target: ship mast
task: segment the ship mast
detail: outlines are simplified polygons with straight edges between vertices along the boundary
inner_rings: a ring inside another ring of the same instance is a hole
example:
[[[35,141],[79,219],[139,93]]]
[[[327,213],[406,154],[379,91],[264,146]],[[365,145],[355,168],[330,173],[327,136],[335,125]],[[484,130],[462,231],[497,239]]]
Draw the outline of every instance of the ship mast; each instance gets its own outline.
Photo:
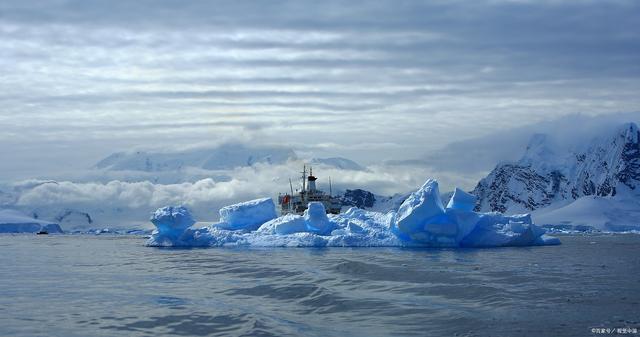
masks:
[[[306,165],[303,165],[302,178],[302,185],[301,198],[303,202],[304,200],[304,194],[306,190]]]
[[[291,212],[293,208],[292,209],[293,199],[293,189],[292,185],[291,178],[289,178],[290,188],[291,193],[290,196],[288,206],[290,212]]]

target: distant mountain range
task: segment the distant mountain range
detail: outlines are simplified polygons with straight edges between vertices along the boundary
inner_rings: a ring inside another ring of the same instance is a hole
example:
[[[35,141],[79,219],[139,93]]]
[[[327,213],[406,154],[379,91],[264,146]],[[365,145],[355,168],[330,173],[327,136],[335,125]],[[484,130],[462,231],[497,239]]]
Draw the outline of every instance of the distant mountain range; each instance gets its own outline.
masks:
[[[311,159],[309,163],[313,165],[323,165],[343,170],[363,171],[367,171],[367,168],[349,159],[344,158],[340,157],[332,157],[330,158],[315,158]]]
[[[569,149],[554,144],[553,135],[537,134],[532,137],[520,160],[500,163],[484,178],[480,181],[472,192],[478,199],[476,210],[484,212],[491,211],[506,213],[532,213],[537,222],[557,227],[578,228],[594,228],[608,230],[640,229],[640,133],[636,124],[626,123],[608,132],[594,136],[591,140]],[[96,168],[111,170],[126,170],[152,172],[179,170],[190,167],[213,170],[249,166],[259,163],[280,164],[299,159],[293,150],[282,147],[250,147],[240,144],[226,144],[215,148],[201,149],[177,153],[155,153],[147,152],[115,153],[96,164]],[[341,197],[343,205],[381,211],[397,209],[407,194],[398,194],[390,197],[377,195],[363,189],[346,190]],[[361,171],[368,169],[351,160],[339,157],[307,159],[311,165],[323,165],[339,169]],[[449,194],[444,193],[443,200],[447,199]]]
[[[242,144],[229,143],[213,148],[203,148],[177,152],[147,152],[143,151],[115,153],[98,162],[94,168],[118,171],[139,171],[150,172],[177,171],[189,167],[211,170],[221,170],[254,165],[258,163],[281,164],[291,159],[297,159],[296,153],[292,149],[281,147],[248,147]]]
[[[287,147],[273,146],[249,146],[238,143],[228,143],[215,147],[169,152],[149,152],[145,151],[123,152],[118,152],[110,155],[98,162],[94,168],[115,171],[167,172],[174,171],[179,171],[189,168],[195,168],[207,170],[228,170],[240,167],[246,167],[261,163],[266,164],[284,164],[291,160],[300,160],[295,151]],[[330,158],[313,158],[309,160],[303,160],[310,164],[321,165],[346,170],[364,171],[366,168],[351,160],[340,157],[332,157]]]
[[[538,224],[571,229],[640,230],[640,132],[635,123],[628,123],[594,136],[590,140],[571,148],[557,145],[553,135],[537,134],[532,137],[521,158],[516,161],[499,163],[471,192],[479,198],[475,209],[482,212],[493,211],[508,213],[530,213]],[[294,151],[288,148],[275,146],[252,146],[240,144],[226,144],[216,147],[177,152],[119,152],[106,157],[94,166],[99,173],[140,175],[141,179],[131,179],[130,183],[111,181],[104,185],[85,184],[81,187],[70,182],[50,191],[42,188],[59,184],[55,181],[42,181],[24,182],[0,192],[0,208],[16,208],[33,217],[58,222],[65,228],[98,228],[106,222],[120,222],[126,220],[144,221],[150,210],[137,205],[146,205],[152,200],[151,196],[161,197],[181,191],[182,185],[166,186],[156,181],[147,181],[150,176],[174,175],[176,185],[182,182],[180,172],[193,168],[202,170],[203,179],[211,173],[207,170],[228,170],[260,164],[295,165],[305,162],[312,165],[330,167],[342,170],[363,171],[368,169],[351,160],[342,157],[300,159]],[[409,193],[386,196],[377,195],[364,189],[352,189],[340,195],[344,207],[357,207],[383,212],[398,208]],[[135,205],[123,204],[111,199],[98,203],[91,203],[93,190],[99,186],[121,199],[131,198]],[[77,202],[66,204],[55,203],[60,199],[53,193],[73,193],[78,196]],[[52,196],[34,203],[31,195],[23,196],[36,188]],[[215,207],[208,202],[199,206],[202,213],[211,213]],[[215,184],[208,180],[197,180],[205,191]],[[135,191],[140,194],[139,200],[128,195]],[[451,193],[444,193],[441,198],[446,202]],[[154,187],[166,192],[153,193]],[[217,177],[216,181],[227,181]]]

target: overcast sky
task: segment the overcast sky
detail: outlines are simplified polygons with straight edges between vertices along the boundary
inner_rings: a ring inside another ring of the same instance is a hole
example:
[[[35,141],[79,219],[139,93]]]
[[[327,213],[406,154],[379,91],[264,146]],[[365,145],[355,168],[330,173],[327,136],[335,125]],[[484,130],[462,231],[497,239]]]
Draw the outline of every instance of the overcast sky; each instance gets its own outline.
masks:
[[[216,144],[228,140],[288,144],[324,155],[343,155],[369,165],[383,159],[406,159],[422,157],[453,142],[484,136],[530,124],[548,121],[570,114],[600,115],[640,110],[640,2],[634,1],[155,1],[107,0],[47,1],[3,0],[0,4],[0,176],[5,178],[87,167],[112,152],[136,148],[161,148]]]

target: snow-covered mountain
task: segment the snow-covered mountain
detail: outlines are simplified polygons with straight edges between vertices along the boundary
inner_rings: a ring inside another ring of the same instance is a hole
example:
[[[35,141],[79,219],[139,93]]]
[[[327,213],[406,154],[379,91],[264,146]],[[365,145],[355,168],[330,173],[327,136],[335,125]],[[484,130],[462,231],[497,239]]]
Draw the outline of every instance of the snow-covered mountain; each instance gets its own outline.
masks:
[[[311,159],[310,164],[315,165],[323,165],[343,170],[366,171],[367,169],[354,161],[346,158],[340,157],[333,157],[329,158],[315,158]]]
[[[177,152],[142,152],[113,154],[96,165],[95,175],[105,175],[105,181],[31,180],[0,187],[0,209],[15,209],[34,218],[60,223],[67,230],[110,227],[115,228],[139,228],[148,225],[148,216],[154,209],[169,204],[186,205],[201,219],[214,221],[219,207],[241,200],[273,195],[287,186],[287,177],[296,177],[302,163],[323,166],[318,172],[335,177],[332,191],[345,191],[345,187],[373,188],[363,180],[377,182],[375,174],[354,162],[344,158],[330,158],[307,160],[297,158],[295,152],[288,148],[232,144],[227,144],[220,147]],[[522,158],[518,161],[501,163],[485,178],[480,181],[473,192],[478,198],[477,210],[512,213],[531,212],[538,223],[577,226],[591,226],[602,229],[617,229],[637,226],[640,230],[640,197],[640,133],[636,124],[628,123],[585,142],[574,141],[569,145],[558,140],[557,136],[539,134],[532,137]],[[382,196],[361,189],[346,191],[342,196],[345,207],[354,206],[382,212],[397,209],[409,194]],[[441,199],[448,200],[450,193]]]
[[[617,128],[611,133],[597,136],[590,142],[565,151],[559,149],[547,135],[536,135],[531,139],[523,157],[519,161],[501,163],[485,178],[480,181],[472,193],[479,197],[476,209],[483,211],[495,211],[511,213],[532,211],[545,209],[560,214],[559,207],[566,207],[576,200],[586,197],[591,198],[611,198],[623,193],[627,199],[634,195],[640,196],[640,131],[635,123],[627,123]],[[607,203],[595,201],[601,206]],[[541,215],[545,212],[537,211]]]
[[[103,159],[96,164],[94,168],[117,171],[140,171],[149,172],[178,171],[188,167],[210,170],[223,170],[246,166],[251,166],[258,163],[279,164],[285,163],[290,159],[296,159],[297,157],[294,151],[290,148],[274,146],[249,146],[238,143],[227,143],[214,148],[202,148],[176,152],[147,152],[143,151],[115,153]]]

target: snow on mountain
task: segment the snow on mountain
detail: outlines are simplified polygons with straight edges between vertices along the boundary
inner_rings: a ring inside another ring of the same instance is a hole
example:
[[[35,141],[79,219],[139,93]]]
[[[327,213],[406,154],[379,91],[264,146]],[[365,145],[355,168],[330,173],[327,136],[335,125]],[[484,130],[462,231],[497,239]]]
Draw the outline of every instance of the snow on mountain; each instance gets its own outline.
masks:
[[[188,167],[193,167],[208,170],[217,170],[232,169],[237,167],[252,166],[257,163],[280,164],[285,163],[290,159],[297,159],[296,154],[292,149],[278,146],[249,146],[238,143],[227,143],[214,148],[202,148],[176,152],[147,152],[143,151],[115,153],[98,162],[94,168],[116,171],[138,171],[151,172],[178,171]]]
[[[538,210],[532,212],[532,216],[539,225],[546,225],[558,229],[589,230],[593,228],[606,231],[619,231],[640,230],[640,199],[635,195],[630,195],[624,198],[618,194],[614,197],[585,196],[567,204],[554,205]]]
[[[339,169],[345,170],[362,171],[366,171],[367,169],[354,161],[346,158],[340,157],[333,157],[329,158],[315,158],[311,159],[310,164],[315,165],[323,165]]]
[[[494,211],[510,213],[529,212],[547,208],[547,210],[537,212],[546,222],[567,223],[576,217],[568,217],[568,213],[576,215],[583,209],[600,214],[590,220],[585,216],[581,216],[585,223],[591,221],[594,226],[601,228],[608,222],[610,227],[628,220],[613,216],[611,210],[607,211],[611,203],[620,206],[622,197],[615,198],[620,191],[624,190],[626,194],[640,196],[640,132],[635,123],[627,123],[617,128],[613,133],[596,137],[590,142],[566,151],[556,152],[557,147],[547,135],[536,135],[532,137],[523,157],[517,162],[500,163],[488,176],[480,181],[473,192],[479,199],[476,209],[482,211]],[[573,206],[573,200],[580,200]],[[597,198],[609,198],[604,201]],[[575,220],[576,224],[583,222]],[[638,219],[634,224],[640,224]]]

